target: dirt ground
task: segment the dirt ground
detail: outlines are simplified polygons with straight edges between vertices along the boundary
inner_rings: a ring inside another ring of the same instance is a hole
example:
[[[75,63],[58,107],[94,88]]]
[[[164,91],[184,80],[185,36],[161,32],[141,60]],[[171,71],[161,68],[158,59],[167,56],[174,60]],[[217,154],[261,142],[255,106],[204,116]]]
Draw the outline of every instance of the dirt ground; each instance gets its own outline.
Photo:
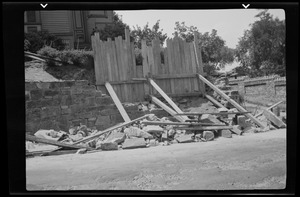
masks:
[[[163,190],[221,190],[284,189],[286,181],[286,129],[280,129],[278,130],[273,130],[263,133],[246,133],[242,136],[233,135],[233,138],[217,138],[213,141],[207,142],[198,142],[182,144],[174,144],[167,146],[159,146],[146,148],[112,151],[104,151],[85,154],[75,154],[28,158],[26,160],[26,174],[27,190],[31,191],[34,190],[148,190],[152,191]]]

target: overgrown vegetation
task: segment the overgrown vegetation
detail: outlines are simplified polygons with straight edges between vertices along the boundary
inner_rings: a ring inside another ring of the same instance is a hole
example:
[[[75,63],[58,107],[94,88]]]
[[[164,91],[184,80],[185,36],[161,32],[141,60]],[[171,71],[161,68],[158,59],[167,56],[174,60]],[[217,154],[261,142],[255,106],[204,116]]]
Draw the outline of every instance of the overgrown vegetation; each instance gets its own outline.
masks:
[[[58,50],[62,50],[65,48],[65,44],[63,43],[62,39],[48,32],[49,31],[42,31],[25,33],[24,36],[24,49],[25,51],[29,51],[35,53],[39,50],[45,46],[49,46],[53,48]]]
[[[69,49],[60,51],[51,47],[47,46],[46,46],[36,52],[38,53],[38,54],[55,59],[60,61],[65,65],[72,64],[76,66],[87,68],[93,68],[93,51],[79,50]],[[53,66],[57,64],[55,61],[48,60],[47,65],[49,66]]]

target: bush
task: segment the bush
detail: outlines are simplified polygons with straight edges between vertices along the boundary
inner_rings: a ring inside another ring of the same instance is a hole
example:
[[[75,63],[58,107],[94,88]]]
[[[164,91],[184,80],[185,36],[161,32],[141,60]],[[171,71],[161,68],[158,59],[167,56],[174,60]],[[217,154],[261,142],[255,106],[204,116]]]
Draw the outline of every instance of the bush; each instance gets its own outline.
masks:
[[[51,34],[47,31],[40,31],[38,32],[33,32],[25,33],[25,40],[27,40],[26,42],[24,40],[24,49],[26,44],[26,47],[28,47],[28,51],[35,53],[46,45],[50,46],[58,50],[62,50],[65,48],[65,44],[63,43],[62,39],[52,34]],[[30,43],[28,45],[27,41]]]
[[[93,51],[77,50],[72,49],[68,50],[64,50],[60,51],[48,46],[45,46],[37,52],[39,54],[44,56],[62,61],[62,63],[66,65],[68,64],[72,64],[76,66],[79,66],[87,68],[93,67]],[[53,65],[54,61],[47,61],[48,65]]]

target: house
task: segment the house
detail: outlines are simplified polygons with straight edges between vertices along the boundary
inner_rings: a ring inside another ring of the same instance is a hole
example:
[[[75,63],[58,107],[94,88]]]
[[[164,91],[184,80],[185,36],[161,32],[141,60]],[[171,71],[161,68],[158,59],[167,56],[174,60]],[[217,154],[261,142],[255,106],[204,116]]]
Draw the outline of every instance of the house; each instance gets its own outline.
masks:
[[[61,10],[53,10],[49,11],[25,11],[24,16],[24,32],[35,32],[43,30],[47,30],[51,33],[63,39],[63,41],[66,45],[67,48],[91,48],[91,35],[94,28],[97,27],[97,29],[103,29],[107,25],[111,24],[113,20],[113,11],[105,10],[79,11]]]

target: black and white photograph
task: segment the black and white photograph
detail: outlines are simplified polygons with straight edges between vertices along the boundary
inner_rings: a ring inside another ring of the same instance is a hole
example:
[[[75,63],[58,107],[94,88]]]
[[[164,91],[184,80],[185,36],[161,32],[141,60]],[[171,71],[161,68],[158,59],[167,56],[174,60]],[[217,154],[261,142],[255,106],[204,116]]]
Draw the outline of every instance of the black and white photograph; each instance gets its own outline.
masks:
[[[51,2],[45,3],[40,2],[40,10],[24,10],[24,50],[25,122],[24,131],[26,191],[173,191],[203,191],[284,190],[287,186],[287,105],[286,14],[284,9],[266,8],[256,8],[250,3],[241,4],[239,9],[138,9],[134,10],[108,9],[51,9]]]

